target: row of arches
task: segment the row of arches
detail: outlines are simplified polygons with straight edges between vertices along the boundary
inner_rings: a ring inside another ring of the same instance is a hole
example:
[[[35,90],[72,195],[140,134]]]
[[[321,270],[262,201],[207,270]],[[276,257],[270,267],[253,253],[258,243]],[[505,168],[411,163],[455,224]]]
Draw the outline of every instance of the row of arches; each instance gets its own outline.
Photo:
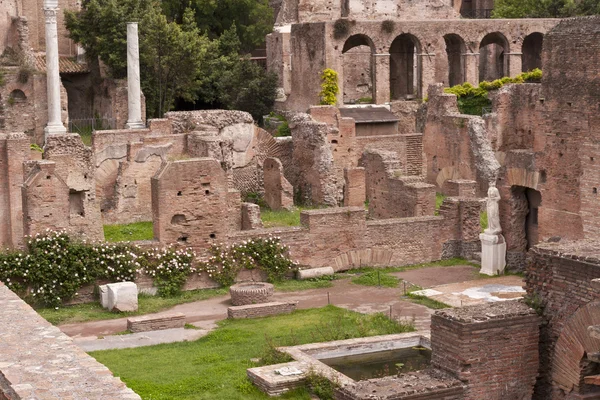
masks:
[[[421,62],[422,48],[419,39],[408,32],[396,37],[389,48],[389,80],[391,100],[408,100],[422,96],[422,72]],[[357,34],[347,39],[342,50],[344,73],[344,103],[352,103],[360,99],[372,99],[374,94],[375,71],[374,67],[375,45],[367,35]],[[508,56],[509,42],[501,32],[494,32],[486,35],[479,44],[478,77],[480,81],[489,81],[509,76]],[[446,34],[444,38],[447,67],[447,84],[453,86],[467,81],[466,60],[468,50],[464,40],[458,34]],[[542,66],[541,54],[544,34],[536,32],[525,37],[522,47],[522,71],[526,72]]]

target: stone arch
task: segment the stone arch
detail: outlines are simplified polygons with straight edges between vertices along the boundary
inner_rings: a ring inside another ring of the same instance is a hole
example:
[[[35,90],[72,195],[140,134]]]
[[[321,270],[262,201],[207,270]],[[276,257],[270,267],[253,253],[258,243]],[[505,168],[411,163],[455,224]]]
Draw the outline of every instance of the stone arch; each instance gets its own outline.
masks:
[[[542,69],[542,50],[544,35],[539,32],[534,32],[525,37],[523,41],[522,50],[522,71],[527,72],[537,68]]]
[[[358,268],[364,266],[388,266],[392,265],[393,250],[378,248],[365,248],[367,249],[353,250],[338,255],[334,261],[334,269],[336,272],[343,271],[354,268]]]
[[[374,96],[373,61],[373,56],[375,52],[375,47],[371,38],[363,34],[356,34],[348,38],[344,44],[342,52],[343,78],[343,102],[347,104],[353,104],[359,102],[368,103],[372,102]]]
[[[395,38],[390,47],[390,91],[392,100],[409,100],[422,97],[422,79],[420,54],[422,49],[420,41],[413,35],[408,33],[404,33]]]
[[[448,67],[448,85],[453,86],[464,83],[466,81],[465,76],[464,55],[466,52],[466,47],[465,42],[462,37],[456,34],[448,34],[444,36]]]
[[[508,61],[509,47],[509,43],[505,35],[500,32],[493,32],[484,36],[480,43],[479,50],[480,55],[479,64],[479,81],[490,81],[504,77],[509,75]]]
[[[593,302],[579,308],[563,325],[552,353],[551,382],[554,387],[568,394],[573,392],[580,393],[582,389],[581,385],[587,369],[581,360],[587,359],[587,355],[593,353],[597,353],[600,348],[600,339],[596,339],[590,336],[588,332],[588,327],[600,325],[600,302]]]

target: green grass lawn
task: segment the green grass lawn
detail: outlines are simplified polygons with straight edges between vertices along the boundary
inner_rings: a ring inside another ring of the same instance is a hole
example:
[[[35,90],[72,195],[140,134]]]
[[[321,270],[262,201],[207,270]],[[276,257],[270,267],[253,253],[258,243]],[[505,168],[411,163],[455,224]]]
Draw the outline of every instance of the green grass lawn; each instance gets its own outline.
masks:
[[[145,400],[189,399],[236,400],[268,399],[269,397],[254,387],[246,377],[246,369],[253,366],[251,358],[262,358],[275,346],[295,345],[348,338],[405,332],[414,330],[413,325],[403,325],[390,320],[382,314],[364,315],[331,306],[318,309],[300,310],[289,315],[247,320],[225,320],[218,323],[219,327],[208,335],[194,342],[185,342],[132,349],[92,352],[92,356],[105,365]],[[310,399],[308,391],[302,389],[282,395],[282,399]]]
[[[50,308],[40,308],[35,310],[44,318],[54,325],[101,320],[113,319],[159,312],[170,308],[176,305],[203,300],[222,295],[228,294],[228,289],[218,288],[220,289],[205,289],[182,292],[180,295],[167,298],[163,297],[140,294],[138,298],[139,311],[124,313],[111,312],[106,309],[102,308],[98,302],[62,307],[58,309]]]
[[[140,222],[122,225],[105,225],[104,230],[105,240],[109,242],[136,241],[143,240],[153,240],[154,237],[153,232],[153,224],[151,220],[147,222]]]
[[[284,292],[289,292],[307,290],[324,288],[328,288],[333,286],[333,279],[317,278],[318,279],[302,280],[286,280],[279,282],[274,283],[274,286],[277,291]]]
[[[352,283],[365,286],[380,286],[384,287],[395,288],[399,285],[400,279],[396,277],[391,275],[387,272],[378,270],[374,271],[370,271],[362,274],[352,279]]]
[[[278,227],[285,227],[300,226],[300,214],[303,209],[299,207],[295,207],[292,211],[282,210],[278,210],[276,211],[268,209],[261,209],[261,217],[263,224],[265,228]]]

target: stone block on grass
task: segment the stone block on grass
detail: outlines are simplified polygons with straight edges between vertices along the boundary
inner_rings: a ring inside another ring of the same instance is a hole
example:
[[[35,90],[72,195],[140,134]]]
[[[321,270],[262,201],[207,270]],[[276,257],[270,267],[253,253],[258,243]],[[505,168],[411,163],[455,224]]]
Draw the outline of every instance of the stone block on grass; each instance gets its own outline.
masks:
[[[130,312],[138,310],[138,294],[137,285],[132,282],[120,282],[120,283],[107,284],[108,298],[107,307],[109,311]]]

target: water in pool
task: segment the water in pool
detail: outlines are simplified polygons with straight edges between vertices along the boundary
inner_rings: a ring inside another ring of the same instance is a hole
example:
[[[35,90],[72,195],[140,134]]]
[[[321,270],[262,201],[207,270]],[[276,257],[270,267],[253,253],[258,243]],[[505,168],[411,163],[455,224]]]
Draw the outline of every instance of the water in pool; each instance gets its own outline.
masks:
[[[408,348],[354,355],[319,360],[325,364],[356,381],[376,378],[425,369],[429,365],[431,358],[431,350],[421,347]]]

